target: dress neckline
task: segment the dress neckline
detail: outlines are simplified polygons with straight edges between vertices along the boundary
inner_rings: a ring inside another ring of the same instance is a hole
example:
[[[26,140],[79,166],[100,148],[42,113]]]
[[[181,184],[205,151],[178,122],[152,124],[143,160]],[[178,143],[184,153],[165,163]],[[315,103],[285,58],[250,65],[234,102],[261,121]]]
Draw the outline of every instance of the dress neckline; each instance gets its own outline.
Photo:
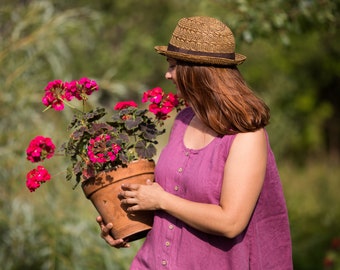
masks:
[[[193,148],[187,147],[184,141],[184,137],[188,128],[189,127],[191,122],[195,116],[195,114],[193,110],[191,108],[190,112],[190,116],[189,114],[187,118],[186,117],[185,125],[183,129],[182,140],[181,139],[182,145],[186,151],[188,151],[192,153],[196,153],[201,151],[207,148],[214,143],[219,136],[215,136],[211,141],[202,147],[198,148]]]

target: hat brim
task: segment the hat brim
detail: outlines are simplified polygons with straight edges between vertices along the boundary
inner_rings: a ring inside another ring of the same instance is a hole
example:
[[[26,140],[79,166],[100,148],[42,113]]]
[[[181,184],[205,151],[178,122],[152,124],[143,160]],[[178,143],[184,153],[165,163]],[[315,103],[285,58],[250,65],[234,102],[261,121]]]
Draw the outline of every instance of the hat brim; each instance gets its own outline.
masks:
[[[202,64],[213,65],[237,65],[241,64],[246,60],[246,56],[245,56],[241,54],[235,53],[235,59],[222,58],[218,57],[207,56],[193,55],[185,53],[170,51],[168,51],[168,46],[156,46],[153,48],[157,51],[156,52],[167,57],[192,63]]]

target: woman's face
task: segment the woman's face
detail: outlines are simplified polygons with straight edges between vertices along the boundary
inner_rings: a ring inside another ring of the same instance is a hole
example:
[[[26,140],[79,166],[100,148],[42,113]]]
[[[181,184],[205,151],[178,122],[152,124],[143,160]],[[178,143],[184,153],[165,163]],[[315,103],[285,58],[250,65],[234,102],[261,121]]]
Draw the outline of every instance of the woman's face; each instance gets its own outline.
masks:
[[[177,82],[176,73],[176,60],[171,58],[167,58],[168,64],[168,69],[166,73],[165,74],[165,78],[172,81],[175,85],[177,90],[177,94],[180,98],[181,97]]]

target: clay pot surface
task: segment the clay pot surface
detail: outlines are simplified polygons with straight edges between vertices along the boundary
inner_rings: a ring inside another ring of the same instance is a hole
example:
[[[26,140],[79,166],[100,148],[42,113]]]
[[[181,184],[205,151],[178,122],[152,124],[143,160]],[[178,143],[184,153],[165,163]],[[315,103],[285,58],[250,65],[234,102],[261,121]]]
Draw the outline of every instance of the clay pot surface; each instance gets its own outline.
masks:
[[[112,222],[113,226],[111,230],[111,234],[114,239],[123,239],[128,242],[131,242],[145,237],[149,230],[151,229],[153,221],[153,211],[140,211],[133,213],[128,213],[125,206],[121,205],[119,194],[121,190],[121,185],[124,183],[145,184],[148,179],[154,182],[154,171],[155,163],[152,161],[142,159],[140,160],[129,163],[127,167],[120,167],[116,170],[113,170],[109,172],[101,172],[96,177],[83,182],[82,187],[85,195],[93,204],[102,217],[105,224]]]

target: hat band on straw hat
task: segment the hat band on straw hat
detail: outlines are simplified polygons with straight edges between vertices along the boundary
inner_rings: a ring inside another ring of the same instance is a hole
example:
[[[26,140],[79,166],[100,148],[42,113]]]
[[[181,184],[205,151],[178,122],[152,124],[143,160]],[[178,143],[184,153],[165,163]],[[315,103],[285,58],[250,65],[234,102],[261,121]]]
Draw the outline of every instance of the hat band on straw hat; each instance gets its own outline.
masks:
[[[215,53],[211,52],[195,51],[185,49],[177,47],[169,43],[168,46],[167,50],[169,51],[182,53],[191,55],[202,56],[208,56],[213,57],[224,58],[228,59],[235,60],[235,53]]]

